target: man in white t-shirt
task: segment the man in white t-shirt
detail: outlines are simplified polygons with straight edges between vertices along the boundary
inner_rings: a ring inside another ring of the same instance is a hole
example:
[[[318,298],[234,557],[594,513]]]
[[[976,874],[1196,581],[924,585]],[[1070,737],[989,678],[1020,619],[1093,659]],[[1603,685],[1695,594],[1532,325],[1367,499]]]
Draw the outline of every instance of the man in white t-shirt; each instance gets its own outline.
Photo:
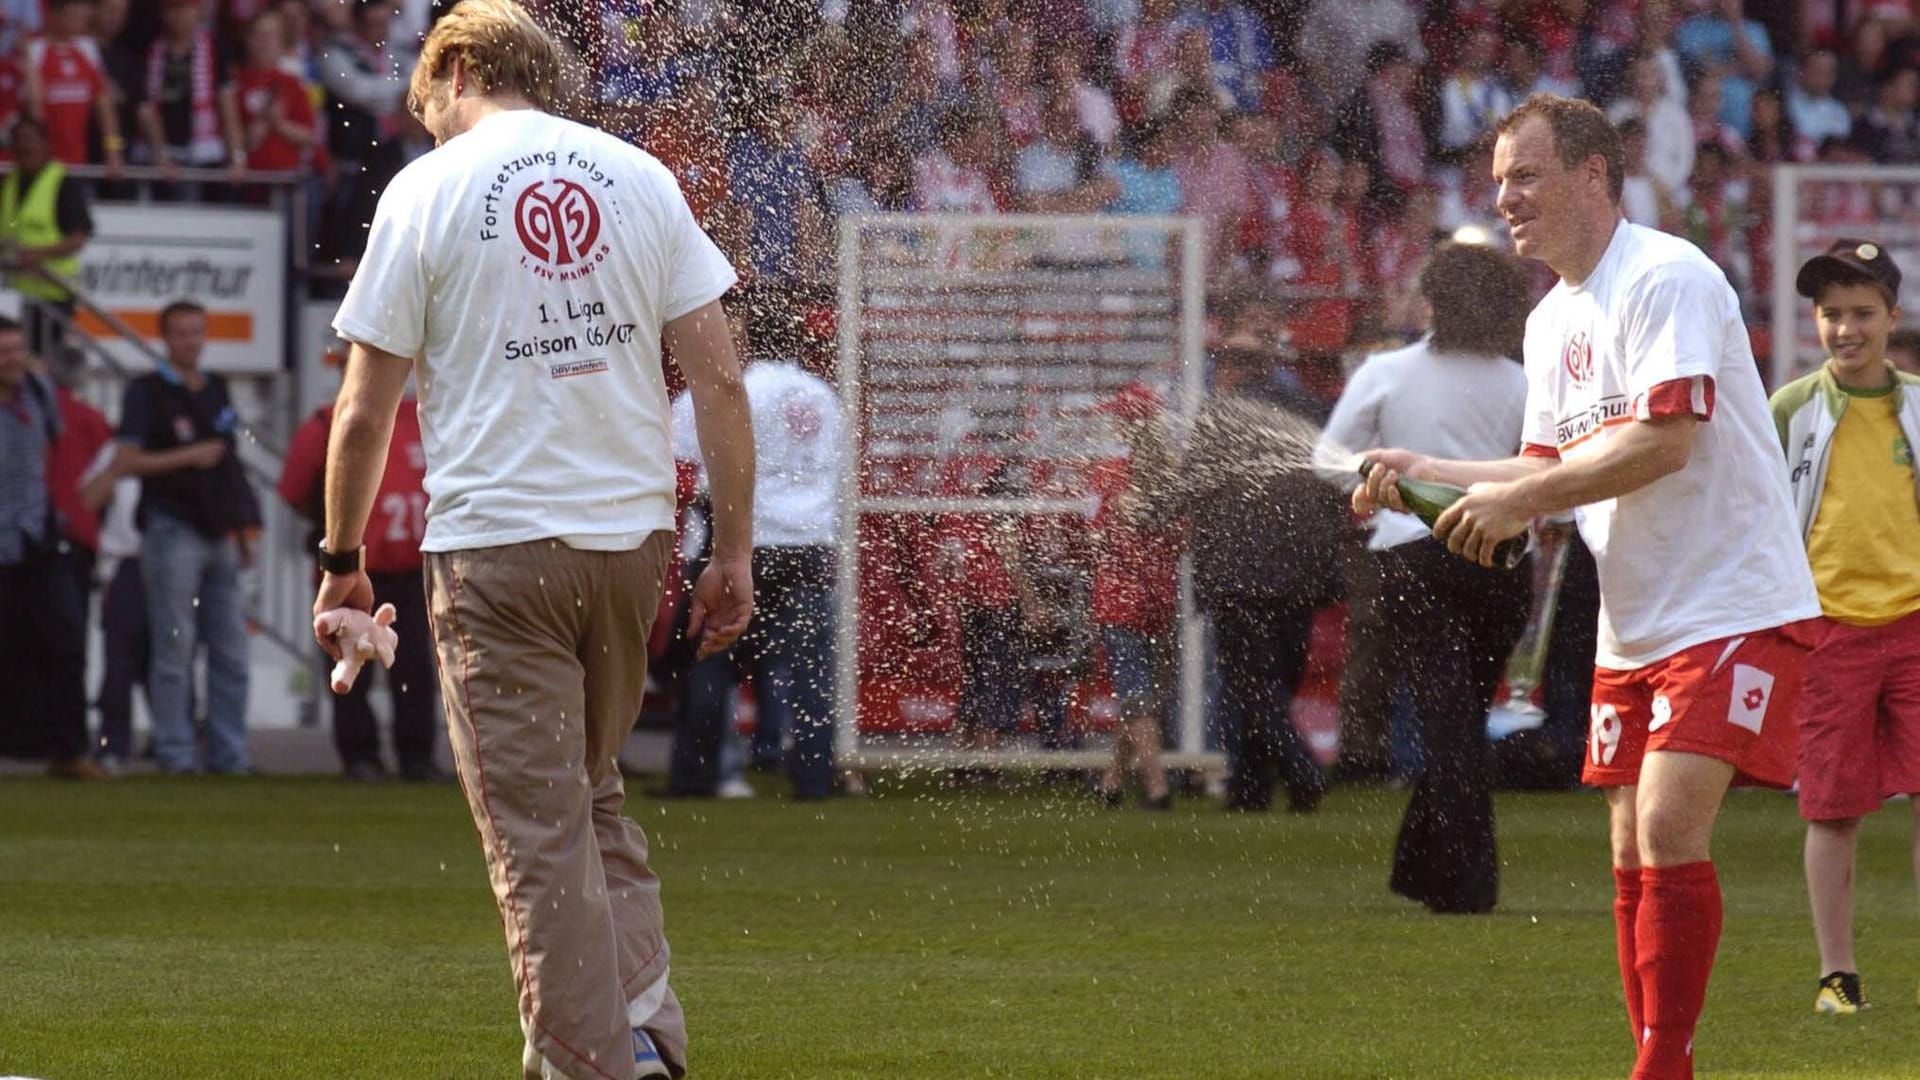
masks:
[[[1357,511],[1402,507],[1391,485],[1402,475],[1473,487],[1434,526],[1451,550],[1486,564],[1498,542],[1523,533],[1535,517],[1572,510],[1597,563],[1602,597],[1586,782],[1605,788],[1611,810],[1619,961],[1637,1055],[1634,1080],[1692,1077],[1692,1037],[1710,976],[1724,910],[1708,847],[1726,788],[1737,781],[1785,788],[1793,780],[1795,710],[1808,643],[1798,624],[1821,610],[1799,540],[1784,466],[1735,295],[1720,270],[1689,243],[1622,220],[1623,151],[1618,133],[1594,105],[1572,99],[1536,94],[1501,121],[1493,166],[1501,210],[1522,256],[1544,260],[1562,279],[1530,316],[1524,348],[1528,395],[1521,456],[1499,461],[1445,461],[1403,451],[1373,452],[1370,481],[1354,494]]]
[[[777,765],[784,755],[795,801],[823,800],[833,793],[834,582],[840,523],[841,485],[846,473],[845,420],[834,388],[789,358],[797,353],[798,333],[778,314],[750,338],[742,319],[735,333],[749,357],[745,378],[758,457],[754,503],[756,618],[753,628],[731,651],[696,662],[688,673],[670,767],[669,791],[677,795],[730,794],[726,785],[743,783],[722,765],[732,757],[731,709],[741,667],[751,672],[756,698],[755,764]],[[694,435],[695,400],[684,392],[673,404],[674,457],[696,466],[701,491],[709,487],[702,449]],[[783,736],[792,735],[791,753],[782,753]],[[731,794],[751,794],[735,786]]]
[[[669,560],[676,502],[661,337],[687,376],[714,497],[714,559],[694,588],[689,632],[707,655],[731,645],[751,617],[753,442],[743,382],[719,303],[736,274],[697,225],[674,179],[656,159],[610,136],[544,112],[560,93],[556,45],[513,0],[466,0],[435,24],[414,72],[409,106],[440,146],[401,171],[382,196],[363,258],[333,326],[352,346],[329,441],[318,614],[340,608],[373,609],[361,544],[407,377],[416,373],[428,509],[422,550],[452,753],[482,843],[509,947],[523,1033],[526,1080],[620,1080],[685,1073],[687,1032],[669,977],[658,887],[640,828],[621,814],[625,794],[615,760],[640,710],[650,632]],[[320,644],[338,658],[339,641],[322,635]]]

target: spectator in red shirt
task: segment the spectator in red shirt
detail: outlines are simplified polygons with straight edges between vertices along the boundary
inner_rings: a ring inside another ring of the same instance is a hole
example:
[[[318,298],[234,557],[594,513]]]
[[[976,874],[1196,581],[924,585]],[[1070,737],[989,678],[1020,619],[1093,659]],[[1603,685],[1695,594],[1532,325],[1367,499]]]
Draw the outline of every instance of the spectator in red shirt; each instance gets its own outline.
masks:
[[[1742,283],[1734,257],[1744,225],[1745,205],[1743,201],[1745,186],[1735,182],[1739,179],[1739,164],[1720,141],[1703,141],[1697,149],[1695,168],[1690,178],[1691,200],[1678,213],[1674,231],[1690,240],[1718,264],[1737,287]]]
[[[629,127],[625,137],[655,155],[676,177],[697,222],[731,258],[744,264],[752,241],[754,218],[748,201],[733,196],[733,182],[725,132],[711,121],[724,107],[718,92],[719,72],[703,70],[688,78],[679,94],[648,110],[627,109],[621,123]]]
[[[1426,303],[1418,290],[1418,272],[1430,256],[1438,229],[1438,190],[1428,185],[1411,191],[1399,213],[1381,228],[1368,247],[1367,286],[1377,294],[1379,329],[1390,337],[1412,340],[1424,331],[1426,324]]]
[[[63,536],[51,489],[49,459],[64,434],[52,387],[31,369],[23,329],[12,320],[0,318],[0,678],[9,690],[0,700],[0,754],[50,758],[52,776],[90,780],[106,775],[86,757],[85,598],[63,566]]]
[[[1341,110],[1334,138],[1335,148],[1348,158],[1367,162],[1377,183],[1371,195],[1375,201],[1397,207],[1405,193],[1425,183],[1428,171],[1425,140],[1414,104],[1418,68],[1398,45],[1381,42],[1368,51],[1368,82]]]
[[[11,162],[13,158],[12,144],[14,127],[21,116],[25,90],[25,76],[14,54],[0,55],[0,162]]]
[[[993,213],[999,209],[994,176],[997,144],[1002,134],[992,113],[970,106],[956,106],[940,118],[940,147],[922,154],[913,166],[912,188],[917,208],[930,212]]]
[[[1058,90],[1063,89],[1073,96],[1082,130],[1105,150],[1113,150],[1119,134],[1120,120],[1113,97],[1086,78],[1087,55],[1076,43],[1067,42],[1054,46],[1045,63],[1046,81]]]
[[[60,437],[52,444],[47,463],[49,492],[64,535],[71,543],[68,561],[84,597],[92,588],[94,563],[100,544],[98,505],[90,505],[82,496],[82,478],[102,448],[113,439],[113,427],[99,410],[76,397],[58,377],[53,381],[61,428]]]
[[[1174,60],[1186,28],[1180,17],[1182,5],[1176,0],[1142,0],[1138,16],[1121,28],[1114,46],[1113,63],[1116,77],[1129,119],[1136,122],[1162,110],[1176,88]]]
[[[436,721],[432,638],[429,629],[419,546],[425,530],[426,495],[423,489],[425,466],[416,402],[410,399],[400,405],[373,516],[365,536],[366,568],[378,595],[399,609],[394,628],[401,639],[386,679],[394,708],[393,741],[401,778],[413,781],[431,780],[438,775],[434,762]],[[333,410],[331,403],[320,409],[295,432],[278,487],[280,497],[319,528],[322,509],[323,476]],[[377,723],[368,702],[372,681],[364,673],[347,694],[334,696],[334,735],[344,774],[350,780],[373,781],[389,775],[381,759]]]
[[[998,40],[991,82],[992,103],[1001,118],[1007,140],[1015,147],[1023,147],[1042,136],[1044,101],[1036,66],[1036,44],[1032,27],[1015,24]]]
[[[1023,570],[1020,518],[1011,514],[951,514],[941,520],[940,576],[959,609],[963,676],[953,726],[961,749],[997,749],[1005,737],[1017,730],[1023,713],[1028,675],[1027,641],[1019,597]],[[983,495],[1007,495],[1009,464],[1001,462],[981,489]]]
[[[1272,281],[1289,280],[1297,275],[1299,268],[1292,260],[1286,244],[1293,208],[1300,198],[1300,180],[1294,168],[1281,120],[1271,113],[1243,113],[1233,123],[1233,139],[1248,161],[1255,198],[1255,210],[1241,222],[1241,242],[1255,277],[1264,276]]]
[[[318,142],[311,99],[298,80],[279,66],[284,52],[284,22],[277,11],[269,9],[256,16],[248,27],[246,60],[222,91],[224,108],[237,116],[243,150],[236,160],[250,171],[292,171],[300,168],[308,152]]]
[[[1125,456],[1098,463],[1088,478],[1100,501],[1093,523],[1094,541],[1092,615],[1100,630],[1112,692],[1120,710],[1114,745],[1114,761],[1100,777],[1100,796],[1109,805],[1119,805],[1130,767],[1139,770],[1143,809],[1169,810],[1171,797],[1161,753],[1163,728],[1172,704],[1174,621],[1177,605],[1178,531],[1162,523],[1142,523],[1137,516],[1141,504],[1135,490],[1138,474],[1136,460],[1154,452],[1154,426],[1161,412],[1161,401],[1151,390],[1137,385],[1126,388],[1100,407],[1128,448]]]
[[[120,131],[99,45],[89,34],[95,11],[94,0],[50,0],[46,36],[29,40],[25,53],[27,113],[43,120],[48,128],[54,158],[66,164],[87,164],[90,125],[99,122],[106,165],[116,173],[124,163],[125,143]]]
[[[1343,164],[1329,151],[1315,150],[1303,159],[1301,170],[1301,195],[1291,216],[1287,247],[1297,271],[1296,283],[1306,295],[1290,325],[1292,346],[1303,352],[1335,351],[1346,345],[1354,320],[1352,293],[1362,261],[1360,233],[1356,215],[1348,207],[1339,204]]]

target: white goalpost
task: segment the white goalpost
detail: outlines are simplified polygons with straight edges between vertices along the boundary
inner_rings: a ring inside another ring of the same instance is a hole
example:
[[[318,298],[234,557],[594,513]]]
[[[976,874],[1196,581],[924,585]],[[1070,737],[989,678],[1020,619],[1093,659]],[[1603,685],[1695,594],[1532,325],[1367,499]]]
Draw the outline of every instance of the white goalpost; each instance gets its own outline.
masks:
[[[1772,335],[1771,385],[1776,388],[1811,370],[1821,362],[1822,354],[1805,302],[1795,291],[1795,276],[1800,265],[1823,252],[1836,238],[1851,237],[1871,241],[1885,248],[1898,265],[1920,268],[1920,167],[1864,165],[1780,165],[1773,170]],[[1903,283],[1901,307],[1920,311],[1920,274],[1910,273]]]
[[[1090,767],[1109,760],[1105,745],[1049,750],[1024,733],[995,750],[959,749],[951,740],[962,688],[952,599],[921,555],[877,538],[936,536],[943,522],[985,514],[1084,530],[1096,502],[1085,473],[1090,464],[1125,454],[1096,408],[1123,387],[1144,383],[1162,393],[1172,422],[1191,414],[1204,392],[1205,285],[1203,225],[1195,218],[1037,215],[884,214],[849,216],[840,222],[838,303],[839,385],[846,419],[835,615],[835,754],[842,768]],[[1194,608],[1190,571],[1183,563],[1175,649],[1178,665],[1168,766],[1210,768],[1225,759],[1205,746],[1204,633]],[[1102,726],[1114,713],[1098,664],[1051,687],[1067,696],[1075,727]],[[901,643],[874,598],[887,595],[893,612],[904,602],[887,584],[917,585],[915,618],[944,630],[931,641]],[[987,474],[1019,478],[1010,486],[982,482]],[[1031,690],[1028,670],[1007,671]],[[1023,693],[1023,715],[1039,704]]]

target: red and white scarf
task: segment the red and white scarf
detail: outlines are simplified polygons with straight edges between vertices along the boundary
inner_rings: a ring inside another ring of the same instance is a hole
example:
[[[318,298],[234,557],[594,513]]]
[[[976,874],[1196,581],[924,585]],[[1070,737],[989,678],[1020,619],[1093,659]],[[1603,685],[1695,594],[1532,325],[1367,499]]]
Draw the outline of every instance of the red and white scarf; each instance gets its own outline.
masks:
[[[221,133],[217,99],[214,38],[209,30],[202,28],[196,31],[192,45],[191,74],[191,96],[192,120],[189,153],[193,164],[213,164],[223,160],[225,147]],[[149,51],[147,70],[147,96],[150,101],[160,97],[170,43],[163,37],[154,42]]]

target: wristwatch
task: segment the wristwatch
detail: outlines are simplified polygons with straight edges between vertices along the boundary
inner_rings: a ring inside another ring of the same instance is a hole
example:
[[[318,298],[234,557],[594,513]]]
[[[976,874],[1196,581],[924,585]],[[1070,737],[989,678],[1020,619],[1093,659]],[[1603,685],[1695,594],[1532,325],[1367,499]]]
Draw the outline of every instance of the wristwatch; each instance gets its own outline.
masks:
[[[357,573],[363,570],[365,565],[365,546],[358,547],[348,552],[334,552],[328,548],[326,541],[322,539],[318,545],[316,556],[318,568],[324,573],[336,575],[345,575]]]

